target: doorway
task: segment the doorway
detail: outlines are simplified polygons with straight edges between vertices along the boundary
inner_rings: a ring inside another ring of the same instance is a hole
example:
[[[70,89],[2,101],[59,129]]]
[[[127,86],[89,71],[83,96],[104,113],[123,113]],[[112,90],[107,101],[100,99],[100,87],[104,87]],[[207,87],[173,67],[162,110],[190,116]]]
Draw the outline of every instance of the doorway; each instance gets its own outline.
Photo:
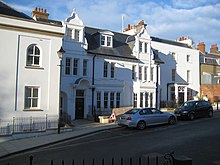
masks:
[[[75,105],[75,119],[84,119],[84,90],[76,90],[76,94]]]

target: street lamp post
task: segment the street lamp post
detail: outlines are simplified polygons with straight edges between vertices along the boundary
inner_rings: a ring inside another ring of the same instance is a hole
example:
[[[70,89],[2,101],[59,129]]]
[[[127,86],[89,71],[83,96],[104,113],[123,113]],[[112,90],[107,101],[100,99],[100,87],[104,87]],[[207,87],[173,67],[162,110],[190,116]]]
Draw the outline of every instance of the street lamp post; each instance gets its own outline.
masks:
[[[60,67],[59,82],[59,105],[58,120],[58,134],[60,134],[60,132],[61,120],[60,122],[62,114],[61,109],[61,83],[62,69],[62,62],[63,56],[65,52],[63,48],[62,49],[62,45],[59,51],[57,51],[57,54],[60,61],[59,67]]]

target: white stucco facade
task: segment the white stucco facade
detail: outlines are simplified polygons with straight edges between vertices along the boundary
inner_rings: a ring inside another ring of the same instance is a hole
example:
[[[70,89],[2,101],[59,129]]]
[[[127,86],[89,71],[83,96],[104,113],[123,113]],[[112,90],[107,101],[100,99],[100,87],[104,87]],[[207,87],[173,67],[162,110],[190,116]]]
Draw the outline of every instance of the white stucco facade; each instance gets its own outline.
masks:
[[[165,42],[152,41],[152,48],[159,50],[159,55],[160,59],[164,61],[164,63],[161,67],[161,72],[160,76],[161,81],[160,92],[161,92],[160,101],[170,102],[174,101],[180,104],[187,100],[191,99],[199,93],[200,89],[199,70],[200,66],[199,61],[199,51],[192,47],[192,45],[186,46],[178,45],[178,43],[174,43],[169,44]]]
[[[0,89],[1,89],[0,96],[1,100],[0,109],[0,115],[2,119],[10,119],[13,117],[31,117],[50,115],[58,116],[59,94],[59,66],[59,59],[57,55],[57,52],[60,48],[62,44],[62,39],[63,35],[61,25],[51,25],[47,23],[42,23],[32,20],[1,15],[0,18],[0,34],[1,38],[0,43],[0,53],[2,58],[0,64],[1,68],[0,74],[1,78]]]

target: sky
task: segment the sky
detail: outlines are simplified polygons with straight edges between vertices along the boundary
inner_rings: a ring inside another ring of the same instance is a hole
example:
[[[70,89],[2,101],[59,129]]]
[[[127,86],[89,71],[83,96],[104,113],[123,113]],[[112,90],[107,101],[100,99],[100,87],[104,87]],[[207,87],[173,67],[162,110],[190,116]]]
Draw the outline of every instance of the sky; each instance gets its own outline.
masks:
[[[135,25],[142,20],[148,25],[148,32],[151,36],[171,40],[175,40],[183,36],[188,36],[194,41],[194,45],[196,48],[199,42],[204,42],[206,46],[206,51],[209,52],[211,44],[217,44],[220,51],[220,0],[2,0],[17,10],[25,13],[30,16],[32,11],[35,7],[45,8],[49,14],[49,19],[63,21],[71,15],[73,9],[75,9],[80,19],[83,21],[85,26],[111,30],[117,32],[121,32],[122,27],[126,28],[128,24]],[[122,24],[122,16],[125,18]]]

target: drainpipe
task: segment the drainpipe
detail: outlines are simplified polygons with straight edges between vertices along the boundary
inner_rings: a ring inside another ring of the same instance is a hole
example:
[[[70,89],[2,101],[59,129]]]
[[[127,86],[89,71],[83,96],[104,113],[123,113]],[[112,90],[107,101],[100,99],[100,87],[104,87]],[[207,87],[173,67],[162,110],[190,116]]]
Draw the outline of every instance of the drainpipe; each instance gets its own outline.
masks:
[[[96,115],[94,107],[94,90],[95,92],[94,83],[94,78],[95,74],[94,76],[95,72],[95,61],[96,53],[93,57],[93,63],[92,78],[92,115],[94,119],[95,122],[96,118]]]

